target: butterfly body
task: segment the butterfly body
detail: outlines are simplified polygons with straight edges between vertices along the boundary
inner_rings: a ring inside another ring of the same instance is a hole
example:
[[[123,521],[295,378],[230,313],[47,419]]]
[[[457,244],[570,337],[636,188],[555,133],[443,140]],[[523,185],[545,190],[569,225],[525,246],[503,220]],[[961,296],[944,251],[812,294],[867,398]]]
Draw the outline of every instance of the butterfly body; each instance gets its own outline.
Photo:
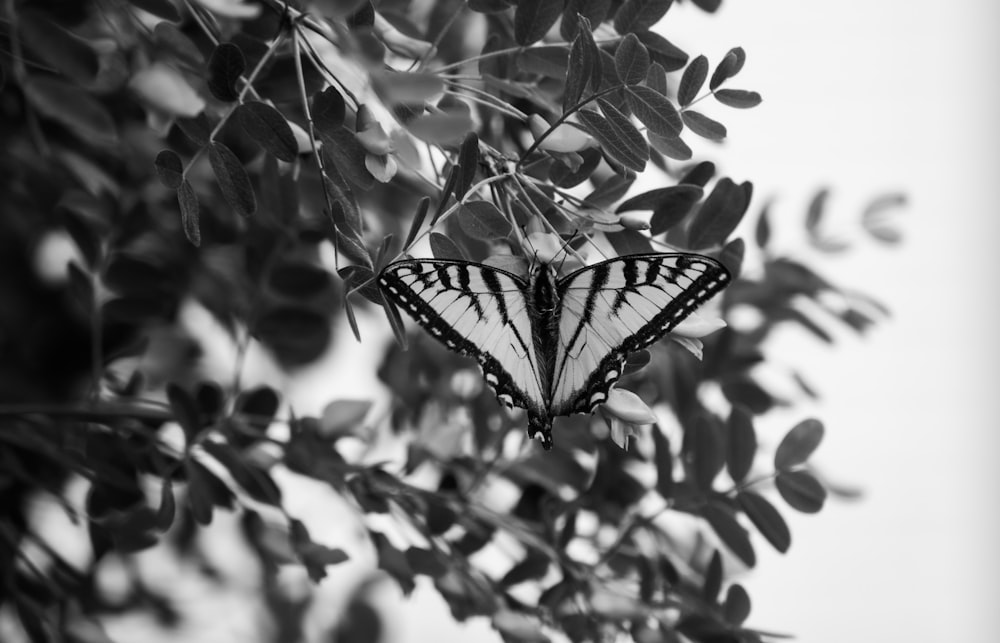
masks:
[[[538,437],[546,449],[550,448],[553,417],[588,412],[607,400],[611,388],[619,378],[627,355],[660,339],[695,308],[716,293],[728,282],[729,274],[715,259],[687,253],[628,255],[582,268],[560,278],[552,264],[535,263],[527,278],[483,264],[452,260],[404,260],[388,265],[379,276],[379,287],[388,300],[406,311],[424,329],[450,349],[477,359],[486,381],[502,404],[527,410],[529,437]]]

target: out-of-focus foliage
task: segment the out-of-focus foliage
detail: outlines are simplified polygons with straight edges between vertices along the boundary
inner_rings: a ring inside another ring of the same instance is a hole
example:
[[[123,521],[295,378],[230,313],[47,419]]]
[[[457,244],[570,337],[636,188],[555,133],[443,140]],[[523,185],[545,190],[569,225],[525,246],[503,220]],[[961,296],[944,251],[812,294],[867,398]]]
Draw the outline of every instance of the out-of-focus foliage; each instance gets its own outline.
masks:
[[[302,564],[313,581],[336,576],[345,552],[315,542],[303,523],[287,514],[276,469],[327,482],[350,506],[382,568],[408,594],[418,576],[429,577],[457,619],[486,615],[505,640],[542,641],[559,630],[574,641],[607,640],[626,632],[637,640],[756,641],[766,636],[743,627],[751,600],[730,573],[754,566],[761,538],[784,553],[792,538],[773,497],[804,513],[819,511],[828,493],[807,462],[824,429],[809,419],[790,429],[768,465],[760,454],[754,418],[787,404],[754,378],[768,337],[785,323],[799,324],[827,343],[833,339],[816,308],[861,333],[882,313],[876,301],[838,288],[808,266],[771,249],[772,220],[763,212],[757,221],[755,258],[744,267],[745,241],[733,235],[753,201],[752,185],[718,175],[714,164],[692,158],[691,137],[723,140],[726,109],[755,107],[760,95],[732,85],[748,56],[737,46],[713,66],[698,52],[683,52],[652,27],[672,8],[672,0],[468,0],[353,2],[158,0],[103,2],[44,1],[3,3],[0,115],[0,525],[0,619],[36,640],[98,640],[103,616],[150,609],[167,628],[184,618],[173,598],[146,585],[134,556],[155,547],[198,560],[198,538],[219,511],[239,511],[243,536],[261,562],[275,640],[297,640],[306,601],[282,597],[274,576],[281,565]],[[680,247],[716,256],[739,278],[719,299],[715,315],[751,318],[699,340],[665,341],[633,359],[622,384],[652,408],[658,423],[634,428],[611,413],[559,419],[551,454],[526,443],[523,415],[501,409],[469,361],[405,330],[390,310],[389,323],[409,346],[345,368],[375,368],[394,401],[374,432],[368,400],[345,400],[334,390],[323,417],[302,416],[282,401],[278,385],[247,388],[239,375],[248,346],[260,345],[290,374],[327,351],[336,324],[346,321],[362,342],[381,331],[359,325],[355,307],[376,311],[382,302],[372,278],[389,260],[426,240],[434,255],[503,263],[527,256],[524,234],[541,231],[563,236],[574,253],[598,248],[608,256]],[[30,505],[44,494],[87,527],[90,555],[82,566],[65,561],[30,520]],[[209,311],[235,347],[229,382],[204,381],[199,357],[207,347],[182,319],[192,305]],[[378,615],[358,597],[335,634],[346,640],[369,640],[379,630]],[[822,233],[825,192],[819,193],[807,214],[808,241],[819,250],[839,252],[845,244]],[[110,557],[125,561],[130,590],[110,596],[95,580],[95,570]],[[874,200],[862,222],[877,240],[899,240],[883,214],[899,197]],[[363,453],[385,433],[406,446],[403,462],[374,462]],[[499,544],[510,563],[501,574],[476,555]],[[660,172],[662,187],[640,192],[632,187],[637,172]],[[633,432],[627,451],[608,436]],[[83,484],[86,498],[75,504],[69,491]],[[692,4],[713,13],[721,3],[699,0]],[[816,394],[798,375],[805,398]]]

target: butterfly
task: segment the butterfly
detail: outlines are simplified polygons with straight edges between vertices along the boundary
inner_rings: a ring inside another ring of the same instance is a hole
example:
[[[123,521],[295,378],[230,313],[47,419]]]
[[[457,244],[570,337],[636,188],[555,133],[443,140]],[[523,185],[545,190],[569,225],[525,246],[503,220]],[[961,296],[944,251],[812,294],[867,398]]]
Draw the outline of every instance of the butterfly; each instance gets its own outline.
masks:
[[[627,355],[657,341],[730,282],[729,271],[715,259],[693,253],[653,253],[622,256],[583,267],[560,278],[553,263],[535,262],[526,278],[502,269],[468,261],[437,259],[405,259],[386,265],[377,282],[383,297],[408,313],[426,332],[452,350],[477,360],[485,380],[502,404],[527,410],[529,438],[538,438],[546,451],[552,447],[551,429],[554,417],[589,412],[608,399],[610,389],[620,377]]]

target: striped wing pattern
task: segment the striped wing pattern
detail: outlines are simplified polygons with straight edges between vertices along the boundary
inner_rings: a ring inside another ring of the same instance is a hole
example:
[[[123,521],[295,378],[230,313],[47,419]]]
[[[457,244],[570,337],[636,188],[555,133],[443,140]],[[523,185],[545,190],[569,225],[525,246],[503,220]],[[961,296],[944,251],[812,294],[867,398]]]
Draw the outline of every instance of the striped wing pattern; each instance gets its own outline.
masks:
[[[512,273],[475,263],[449,260],[404,260],[389,265],[380,275],[379,282],[382,292],[434,337],[456,352],[473,357],[480,363],[486,381],[502,403],[527,409],[537,414],[547,414],[547,406],[539,377],[542,370],[533,342],[532,321],[527,306],[527,282]]]
[[[554,365],[550,412],[553,416],[591,412],[595,406],[606,401],[611,387],[620,376],[624,361],[629,354],[659,340],[690,313],[722,289],[729,281],[729,272],[714,259],[694,254],[673,253],[623,256],[583,268],[557,281],[557,295],[562,300],[558,326],[559,339]]]

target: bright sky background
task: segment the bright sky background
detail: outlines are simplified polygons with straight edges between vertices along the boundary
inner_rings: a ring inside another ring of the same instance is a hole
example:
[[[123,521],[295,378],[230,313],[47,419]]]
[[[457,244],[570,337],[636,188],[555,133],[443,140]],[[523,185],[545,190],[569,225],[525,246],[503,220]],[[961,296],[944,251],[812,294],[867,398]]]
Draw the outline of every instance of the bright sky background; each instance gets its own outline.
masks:
[[[858,251],[824,264],[821,272],[836,282],[873,294],[889,305],[894,316],[862,341],[845,334],[833,350],[788,341],[786,354],[772,353],[781,361],[800,365],[825,396],[814,412],[827,423],[827,437],[815,459],[833,479],[863,487],[867,496],[858,503],[831,502],[818,516],[806,516],[782,509],[792,528],[793,546],[783,557],[761,542],[757,571],[745,580],[754,604],[750,625],[794,634],[803,643],[1000,641],[997,599],[1000,594],[1000,481],[996,459],[1000,456],[998,306],[996,243],[1000,194],[1000,99],[999,4],[981,1],[875,0],[861,4],[758,0],[754,2],[726,1],[717,16],[707,17],[685,6],[674,7],[662,25],[663,33],[691,54],[705,53],[713,64],[734,44],[747,50],[747,65],[731,85],[759,91],[766,101],[756,109],[738,113],[721,107],[704,110],[729,126],[729,141],[716,157],[730,176],[754,181],[757,195],[776,196],[776,226],[790,233],[799,230],[809,196],[821,184],[834,187],[830,208],[832,228],[857,241]],[[885,190],[904,190],[911,202],[899,218],[906,239],[899,249],[885,249],[863,238],[856,221],[867,198]],[[778,240],[795,257],[804,250],[793,233]],[[782,431],[800,417],[790,417],[779,426]]]

